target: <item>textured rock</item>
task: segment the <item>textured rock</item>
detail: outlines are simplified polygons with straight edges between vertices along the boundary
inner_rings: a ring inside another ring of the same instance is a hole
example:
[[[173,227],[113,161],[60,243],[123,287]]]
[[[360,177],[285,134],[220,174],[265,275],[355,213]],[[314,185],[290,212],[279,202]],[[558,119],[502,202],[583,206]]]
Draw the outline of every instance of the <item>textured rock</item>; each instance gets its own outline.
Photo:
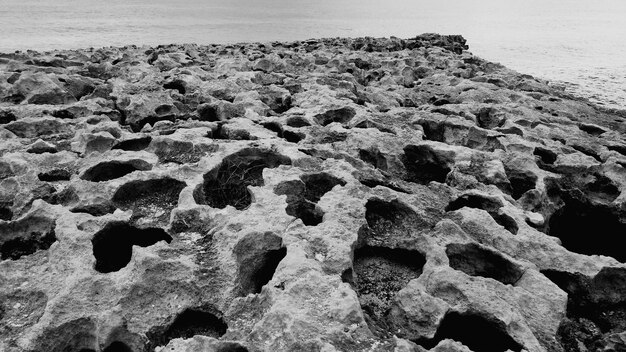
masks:
[[[388,38],[325,39],[280,43],[196,46],[176,45],[0,54],[0,352],[294,351],[491,351],[570,352],[624,350],[626,338],[626,257],[621,245],[626,229],[626,121],[621,113],[604,111],[545,82],[471,55],[462,37],[427,34],[410,39]]]

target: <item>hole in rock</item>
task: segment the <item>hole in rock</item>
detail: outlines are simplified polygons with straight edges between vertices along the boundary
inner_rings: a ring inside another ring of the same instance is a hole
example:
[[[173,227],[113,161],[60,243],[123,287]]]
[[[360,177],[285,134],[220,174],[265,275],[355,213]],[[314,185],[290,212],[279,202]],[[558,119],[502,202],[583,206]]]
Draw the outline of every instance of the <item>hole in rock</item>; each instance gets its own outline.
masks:
[[[571,273],[554,270],[547,270],[541,271],[544,275],[568,294],[567,316],[561,323],[557,332],[557,337],[564,350],[570,352],[603,351],[611,351],[611,335],[626,331],[626,297],[623,293],[626,282],[626,272],[625,268],[605,267],[592,279],[578,273]]]
[[[212,105],[207,104],[203,104],[198,107],[197,111],[199,116],[200,121],[203,121],[216,122],[220,120],[218,114],[217,107]]]
[[[497,110],[490,107],[482,108],[476,115],[477,120],[478,124],[481,128],[490,129],[497,127],[501,127],[505,121],[502,114],[497,111]]]
[[[95,204],[84,205],[80,205],[70,209],[70,212],[75,213],[85,213],[97,217],[103,216],[107,214],[112,214],[116,209],[116,207],[106,201],[105,203]]]
[[[171,210],[177,206],[180,192],[186,187],[186,183],[172,178],[163,178],[140,181],[133,181],[125,184],[118,188],[112,199],[113,203],[118,207],[124,210],[132,209],[132,214],[131,221],[136,223],[148,220],[164,225],[169,222]]]
[[[356,111],[350,107],[343,107],[345,108],[332,109],[320,114],[315,115],[314,118],[321,126],[326,126],[333,122],[344,123],[348,122],[356,115]]]
[[[607,146],[608,149],[612,151],[615,151],[625,156],[626,156],[626,146],[622,145],[610,145],[612,146]]]
[[[471,276],[477,276],[495,279],[503,284],[514,285],[520,278],[523,274],[523,270],[505,258],[500,254],[489,249],[486,249],[474,243],[467,244],[451,244],[446,247],[446,253],[449,259],[450,267],[463,272]]]
[[[442,115],[451,116],[464,116],[464,112],[458,112],[444,108],[440,108],[432,108],[431,111],[433,113],[437,113]],[[413,106],[408,106],[411,107],[417,107],[420,105],[415,105]]]
[[[499,210],[503,205],[499,200],[473,194],[465,194],[449,203],[445,210],[448,211],[454,211],[466,207],[480,209],[487,211],[492,218],[500,225],[513,234],[517,234],[519,228],[515,219]]]
[[[164,105],[155,108],[155,115],[150,116],[142,118],[133,122],[128,123],[134,133],[138,133],[142,130],[145,125],[149,125],[154,126],[157,122],[162,121],[169,121],[173,122],[176,120],[176,116],[173,112],[175,108],[174,106]],[[126,115],[122,115],[122,121],[126,122]]]
[[[478,195],[470,194],[465,194],[450,202],[445,209],[447,211],[454,211],[460,209],[464,207],[475,208],[484,210],[488,212],[495,212],[504,205],[498,200]]]
[[[441,106],[449,104],[451,104],[450,100],[444,98],[432,97],[428,100],[435,106]]]
[[[306,137],[303,133],[298,133],[283,129],[281,125],[275,122],[263,123],[263,127],[276,133],[280,137],[292,143],[297,143]]]
[[[147,164],[139,163],[115,161],[108,162],[103,162],[96,165],[85,171],[81,177],[81,179],[94,182],[99,182],[106,181],[122,177],[135,171],[150,170],[151,166]]]
[[[511,186],[511,196],[516,200],[520,198],[528,191],[535,188],[538,177],[530,171],[516,170],[506,168],[507,177]]]
[[[523,137],[525,135],[523,130],[519,128],[514,126],[510,126],[510,127],[503,128],[505,127],[499,128],[498,127],[497,131],[505,134],[512,135],[517,135]],[[504,149],[502,148],[497,148],[500,149]]]
[[[274,192],[280,195],[284,194],[287,195],[287,202],[286,213],[302,220],[305,225],[310,226],[315,226],[321,223],[323,219],[324,212],[317,207],[317,203],[323,195],[330,191],[334,186],[338,185],[345,186],[346,182],[338,178],[326,173],[319,173],[315,174],[305,174],[300,177],[301,181],[290,181],[284,182],[276,186]]]
[[[342,282],[350,284],[353,288],[355,285],[354,280],[354,276],[352,268],[349,268],[342,272],[341,278]]]
[[[369,120],[364,120],[352,127],[357,128],[374,128],[384,133],[388,133],[393,135],[397,135],[397,134],[393,128],[386,127],[383,123],[378,122]]]
[[[51,144],[40,144],[36,143],[25,151],[29,152],[27,153],[38,154],[49,153],[53,154],[58,152],[57,148],[55,145]],[[65,142],[59,143],[58,146],[62,148],[63,144],[69,143],[66,140]]]
[[[0,252],[3,259],[9,259],[16,260],[24,256],[32,254],[40,250],[47,250],[56,240],[54,230],[43,234],[34,232],[29,234],[29,236],[19,237],[4,241],[0,247]]]
[[[160,105],[154,109],[155,114],[159,117],[170,118],[175,110],[175,106],[171,105]],[[172,120],[173,122],[173,117]]]
[[[218,123],[216,128],[212,130],[211,134],[211,138],[215,139],[224,140],[253,140],[248,130],[237,128],[233,128],[225,127],[229,124],[225,123]]]
[[[361,149],[359,151],[359,158],[365,162],[370,164],[376,168],[383,170],[387,170],[387,161],[385,155],[380,152],[377,148],[369,150]]]
[[[425,145],[419,146],[408,146],[404,148],[404,154],[402,158],[402,161],[406,169],[406,175],[405,180],[411,182],[423,184],[427,184],[432,181],[443,183],[445,183],[446,178],[451,169],[447,162],[430,147]]]
[[[173,141],[161,142],[155,143],[155,153],[159,159],[159,163],[166,163],[170,162],[180,164],[198,163],[205,155],[218,151],[218,146],[214,144],[195,144],[191,142],[185,141],[171,140]]]
[[[606,132],[606,130],[605,129],[598,126],[593,125],[589,124],[582,124],[578,126],[580,130],[581,130],[593,136],[598,136]]]
[[[54,169],[47,172],[41,173],[38,174],[38,179],[41,181],[49,182],[64,181],[69,181],[71,177],[71,172],[67,170],[61,169]]]
[[[370,62],[362,60],[361,58],[355,58],[357,59],[352,59],[348,62],[354,63],[355,66],[360,69],[364,70],[368,70],[372,68],[372,66]]]
[[[321,198],[324,195],[338,185],[345,186],[346,182],[341,179],[331,175],[327,173],[316,173],[314,174],[306,174],[301,176],[300,179],[304,182],[305,186],[304,198],[312,202],[318,202]]]
[[[588,200],[568,199],[563,207],[556,211],[550,218],[549,223],[548,234],[560,238],[564,247],[573,252],[589,255],[604,255],[612,257],[621,262],[626,262],[626,255],[621,246],[624,234],[626,234],[626,225],[615,211],[607,206],[591,204]]]
[[[594,179],[585,186],[587,194],[591,197],[599,200],[603,200],[607,202],[613,202],[621,193],[619,189],[613,182],[611,179],[603,175],[597,173],[592,175]]]
[[[315,137],[315,142],[319,144],[331,144],[333,143],[345,141],[347,139],[348,135],[347,133],[336,131],[327,131],[329,132],[322,133],[318,133]]]
[[[390,324],[387,320],[393,299],[398,291],[405,287],[409,281],[420,277],[426,259],[419,251],[397,248],[393,248],[365,246],[354,250],[353,277],[355,287],[370,330],[379,337],[389,337],[396,332],[389,329]]]
[[[275,194],[282,195],[287,195],[287,202],[286,213],[302,220],[305,225],[310,226],[315,226],[322,222],[324,213],[319,209],[317,208],[315,203],[308,200],[304,197],[305,189],[305,184],[300,181],[288,181],[277,185],[274,190]]]
[[[270,108],[273,112],[277,114],[281,114],[289,110],[292,106],[292,97],[288,94],[282,94],[272,90],[265,86],[258,91],[260,95],[260,100]]]
[[[309,156],[322,160],[326,160],[333,157],[333,155],[338,155],[329,151],[320,150],[315,148],[298,148],[298,152],[299,151]]]
[[[271,280],[279,263],[286,255],[287,249],[283,244],[282,238],[270,232],[263,233],[252,233],[247,235],[237,243],[233,250],[238,265],[237,280],[237,292],[238,296],[260,293],[262,288]]]
[[[237,343],[233,342],[221,342],[216,348],[216,352],[248,352],[247,348]]]
[[[206,204],[215,208],[223,208],[230,205],[239,210],[243,210],[252,203],[252,198],[247,186],[261,186],[264,184],[262,174],[264,168],[274,168],[280,165],[290,165],[292,160],[273,151],[254,149],[249,148],[241,151],[224,158],[220,166],[212,170],[204,175],[204,182],[195,189],[193,195],[197,204]]]
[[[381,337],[388,337],[397,332],[393,328],[388,316],[394,296],[398,291],[406,286],[410,280],[417,278],[421,273],[426,260],[422,253],[414,249],[397,248],[398,244],[410,241],[421,229],[433,227],[406,205],[396,200],[389,202],[378,199],[370,199],[366,204],[366,215],[367,226],[362,227],[359,231],[354,255],[352,276],[344,272],[344,280],[352,281],[356,290],[368,324],[373,333]]]
[[[396,200],[389,202],[374,198],[369,200],[366,204],[366,210],[367,232],[362,235],[366,236],[369,243],[376,243],[376,245],[381,245],[386,244],[390,241],[400,241],[412,238],[418,232],[422,229],[431,228],[437,220],[433,219],[431,224],[406,205]]]
[[[96,260],[95,268],[98,272],[107,273],[118,271],[123,268],[130,262],[132,254],[132,246],[135,245],[143,247],[147,247],[155,244],[160,241],[165,241],[170,244],[172,238],[163,229],[157,228],[152,228],[140,229],[123,222],[113,222],[107,224],[104,228],[96,233],[92,239],[93,253]]]
[[[608,180],[596,176],[595,181],[584,186],[578,186],[574,184],[568,184],[568,180],[561,180],[547,179],[546,184],[549,194],[556,200],[560,207],[548,218],[546,234],[560,238],[563,246],[570,251],[587,255],[603,255],[612,257],[621,262],[626,262],[626,252],[622,247],[623,238],[626,233],[626,221],[624,215],[611,203],[619,194],[619,190]]]
[[[64,119],[74,119],[76,116],[70,111],[66,109],[62,109],[60,110],[56,110],[51,113],[52,116],[57,118]]]
[[[306,137],[304,134],[300,133],[298,133],[286,130],[283,133],[283,138],[289,142],[293,143],[297,143],[299,142]]]
[[[8,77],[6,81],[10,84],[14,84],[21,76],[21,73],[19,72],[15,72],[11,74],[12,75]]]
[[[112,343],[101,352],[133,352],[131,348],[129,346],[124,343],[119,341],[116,341]]]
[[[182,95],[186,94],[185,82],[181,80],[174,80],[174,81],[163,84],[163,88],[172,90],[176,90]]]
[[[498,224],[505,228],[508,231],[514,235],[518,234],[519,228],[514,218],[502,212],[495,212],[493,213],[489,213],[496,222]]]
[[[375,178],[362,178],[358,181],[369,188],[374,188],[378,186],[386,187],[395,191],[407,194],[410,194],[411,192],[397,185],[391,181],[374,179]]]
[[[211,130],[211,135],[209,136],[213,139],[228,139],[228,136],[224,133],[223,128],[226,123],[222,122],[221,122],[217,124],[216,124],[215,128]]]
[[[0,220],[10,221],[13,217],[13,213],[9,206],[0,206]]]
[[[506,332],[506,328],[503,323],[493,321],[477,314],[450,312],[444,316],[433,339],[418,341],[418,344],[428,349],[434,348],[440,342],[445,339],[451,339],[459,342],[470,348],[472,351],[489,352],[504,352],[508,350],[519,352],[524,347],[517,342]]]
[[[218,338],[226,333],[228,326],[221,317],[221,313],[209,307],[199,307],[197,308],[188,308],[176,316],[176,317],[168,326],[161,326],[150,329],[147,334],[149,342],[146,350],[152,350],[158,346],[166,346],[172,339],[181,338],[190,338],[197,335],[201,335],[209,337]]]
[[[267,101],[267,102],[270,107],[276,114],[280,114],[284,113],[290,109],[291,109],[292,105],[292,99],[290,96],[286,96],[288,97],[280,98],[278,97],[273,100],[275,101]],[[265,102],[262,96],[262,101]]]
[[[376,121],[367,120],[363,120],[353,127],[358,128],[374,128],[384,133],[388,133],[393,135],[397,135],[396,131],[392,128],[391,127],[387,127],[384,123]]]
[[[17,120],[17,117],[10,111],[0,111],[0,124],[6,124]]]
[[[301,219],[303,223],[307,226],[316,226],[323,222],[324,212],[320,209],[314,203],[304,200],[300,200],[289,203],[286,209],[286,213],[297,218]]]
[[[538,156],[541,163],[551,165],[557,160],[558,155],[554,152],[548,149],[540,147],[536,147],[534,150],[533,155]]]
[[[55,230],[55,222],[47,218],[30,215],[15,221],[0,224],[0,232],[3,236],[0,237],[0,258],[3,260],[8,259],[17,260],[24,256],[30,255],[42,250],[47,250],[56,241]]]
[[[435,121],[424,120],[424,121],[419,122],[423,129],[424,133],[424,138],[428,140],[441,142],[445,142],[445,136],[444,138],[445,130],[444,125]]]
[[[301,116],[292,116],[288,118],[287,117],[286,122],[287,126],[297,128],[309,126],[311,125],[305,117]]]
[[[25,100],[26,98],[23,94],[19,93],[18,93],[7,96],[5,96],[2,100],[2,102],[9,102],[14,104],[18,104]]]
[[[147,136],[145,137],[125,140],[118,143],[111,148],[114,149],[118,149],[128,151],[138,151],[143,150],[148,147],[153,137]]]
[[[267,123],[263,123],[262,126],[267,129],[276,133],[277,133],[278,137],[283,137],[283,129],[281,125],[279,123],[275,122],[265,122]]]

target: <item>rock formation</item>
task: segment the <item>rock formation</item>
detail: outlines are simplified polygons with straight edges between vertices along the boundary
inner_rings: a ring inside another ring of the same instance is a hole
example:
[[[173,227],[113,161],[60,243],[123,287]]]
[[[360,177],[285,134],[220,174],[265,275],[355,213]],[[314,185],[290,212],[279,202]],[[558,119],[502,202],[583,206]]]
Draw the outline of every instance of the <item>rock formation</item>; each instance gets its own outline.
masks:
[[[626,181],[626,114],[600,109],[545,82],[471,55],[462,37],[429,34],[410,39],[328,39],[280,43],[197,46],[179,45],[0,54],[0,350],[8,352],[287,351],[448,351],[624,351],[626,347]]]

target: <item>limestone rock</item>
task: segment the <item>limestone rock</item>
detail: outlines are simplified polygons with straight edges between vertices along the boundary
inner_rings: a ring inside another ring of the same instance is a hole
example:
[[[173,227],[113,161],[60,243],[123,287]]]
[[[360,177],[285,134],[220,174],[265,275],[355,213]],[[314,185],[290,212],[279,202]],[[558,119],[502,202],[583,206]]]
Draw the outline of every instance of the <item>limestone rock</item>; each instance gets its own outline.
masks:
[[[461,351],[566,352],[624,350],[626,259],[621,242],[626,229],[626,127],[623,113],[601,109],[548,83],[471,55],[463,37],[426,34],[411,38],[338,38],[288,42],[112,48],[2,54],[0,58],[0,352],[311,351],[425,352]]]

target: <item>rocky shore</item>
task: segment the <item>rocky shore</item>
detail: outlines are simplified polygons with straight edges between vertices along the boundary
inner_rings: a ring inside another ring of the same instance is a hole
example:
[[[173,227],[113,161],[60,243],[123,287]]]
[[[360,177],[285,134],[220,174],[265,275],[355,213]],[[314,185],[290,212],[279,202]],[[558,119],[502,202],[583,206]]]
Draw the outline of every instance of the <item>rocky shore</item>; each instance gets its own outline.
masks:
[[[0,351],[12,352],[381,351],[411,352],[570,351],[626,351],[626,183],[626,116],[602,110],[545,82],[471,55],[462,37],[428,34],[409,39],[329,39],[282,43],[223,45],[175,45],[0,54]]]

